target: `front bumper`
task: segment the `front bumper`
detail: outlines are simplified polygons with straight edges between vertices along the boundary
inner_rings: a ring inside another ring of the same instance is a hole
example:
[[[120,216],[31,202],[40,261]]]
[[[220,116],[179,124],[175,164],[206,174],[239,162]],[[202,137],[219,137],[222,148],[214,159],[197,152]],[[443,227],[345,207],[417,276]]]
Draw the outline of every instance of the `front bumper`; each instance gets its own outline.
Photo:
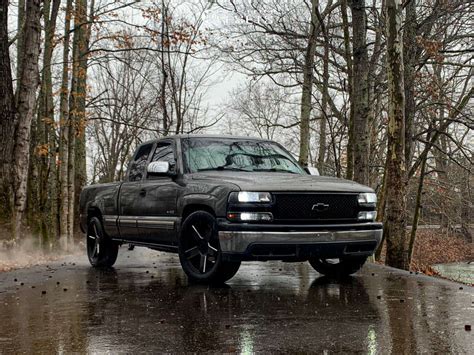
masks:
[[[246,260],[296,259],[302,260],[314,257],[336,258],[344,256],[371,256],[381,241],[383,230],[379,229],[320,230],[289,230],[285,231],[253,230],[219,230],[220,247],[227,259]]]

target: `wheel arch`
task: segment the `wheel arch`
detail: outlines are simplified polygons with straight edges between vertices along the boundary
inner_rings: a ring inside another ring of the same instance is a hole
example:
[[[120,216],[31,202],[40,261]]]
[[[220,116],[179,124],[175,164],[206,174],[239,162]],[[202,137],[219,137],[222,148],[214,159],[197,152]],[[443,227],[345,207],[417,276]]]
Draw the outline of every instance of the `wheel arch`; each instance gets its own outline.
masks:
[[[204,211],[209,213],[213,215],[215,218],[216,214],[212,206],[200,203],[192,203],[185,206],[184,206],[182,214],[182,220],[181,218],[182,224],[188,216],[194,212],[200,211]]]
[[[103,222],[102,213],[100,209],[96,206],[89,206],[87,210],[87,213],[86,222],[88,226],[90,220],[94,217],[96,217],[102,222]]]

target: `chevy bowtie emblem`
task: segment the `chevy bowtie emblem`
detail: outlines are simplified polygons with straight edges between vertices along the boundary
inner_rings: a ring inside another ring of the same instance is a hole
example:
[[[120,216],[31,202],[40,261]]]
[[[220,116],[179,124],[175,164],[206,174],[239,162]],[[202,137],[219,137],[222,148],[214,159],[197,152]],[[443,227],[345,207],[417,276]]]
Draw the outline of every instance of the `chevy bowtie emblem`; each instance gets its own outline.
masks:
[[[329,209],[329,204],[321,203],[317,203],[312,206],[312,211],[315,211],[320,212],[325,211]]]

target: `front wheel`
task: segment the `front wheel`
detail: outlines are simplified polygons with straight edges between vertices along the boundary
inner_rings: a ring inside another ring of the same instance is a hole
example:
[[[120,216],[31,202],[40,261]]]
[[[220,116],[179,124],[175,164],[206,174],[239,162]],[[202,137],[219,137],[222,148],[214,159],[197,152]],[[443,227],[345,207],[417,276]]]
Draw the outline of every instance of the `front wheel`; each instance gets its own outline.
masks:
[[[181,264],[184,271],[192,282],[207,283],[221,283],[225,282],[234,276],[237,272],[240,266],[240,262],[235,262],[223,261],[218,238],[217,223],[215,217],[210,213],[203,211],[198,211],[190,214],[183,223],[179,240],[179,255]]]
[[[113,266],[117,258],[119,245],[117,243],[112,241],[106,236],[99,218],[93,216],[88,223],[86,246],[87,244],[87,253],[91,265],[95,267],[109,267]]]
[[[337,259],[330,259],[314,258],[309,260],[309,262],[314,269],[319,273],[331,277],[344,277],[352,274],[356,272],[361,269],[365,262],[368,257],[345,257]]]

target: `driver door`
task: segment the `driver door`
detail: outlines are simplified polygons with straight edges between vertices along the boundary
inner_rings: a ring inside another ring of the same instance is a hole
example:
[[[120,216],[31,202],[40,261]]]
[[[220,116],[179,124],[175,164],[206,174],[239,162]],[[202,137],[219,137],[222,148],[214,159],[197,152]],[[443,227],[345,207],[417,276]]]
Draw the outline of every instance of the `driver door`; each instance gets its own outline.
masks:
[[[179,220],[177,213],[177,198],[180,187],[175,181],[175,177],[167,174],[160,176],[149,176],[147,173],[141,185],[140,196],[140,202],[138,208],[138,231],[141,242],[150,243],[164,245],[173,245],[176,227]],[[157,143],[150,162],[165,161],[169,163],[170,171],[175,172],[177,164],[176,163],[175,144],[173,140],[164,140]]]

